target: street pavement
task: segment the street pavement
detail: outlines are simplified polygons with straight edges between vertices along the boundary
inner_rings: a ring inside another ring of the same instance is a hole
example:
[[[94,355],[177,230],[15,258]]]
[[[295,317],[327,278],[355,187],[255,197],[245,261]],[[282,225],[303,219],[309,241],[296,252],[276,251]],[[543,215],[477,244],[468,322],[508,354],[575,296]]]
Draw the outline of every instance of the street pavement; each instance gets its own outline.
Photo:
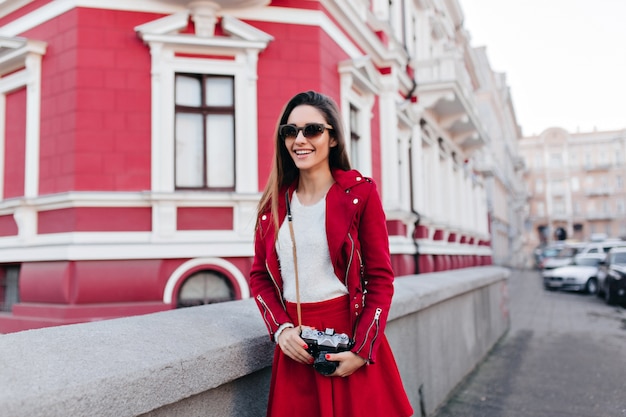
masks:
[[[626,311],[623,307],[609,306],[596,296],[544,290],[539,271],[533,270],[512,270],[508,287],[511,326],[509,331],[494,348],[486,359],[455,390],[445,404],[432,417],[626,417]]]

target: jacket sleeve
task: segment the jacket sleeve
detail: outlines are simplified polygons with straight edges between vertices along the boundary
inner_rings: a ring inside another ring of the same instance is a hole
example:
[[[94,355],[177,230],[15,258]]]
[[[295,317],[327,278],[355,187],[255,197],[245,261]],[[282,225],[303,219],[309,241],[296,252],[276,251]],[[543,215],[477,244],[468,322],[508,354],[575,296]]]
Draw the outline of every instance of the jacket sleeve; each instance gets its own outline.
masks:
[[[264,216],[264,220],[261,221],[255,232],[255,250],[253,263],[251,269],[249,282],[252,296],[254,297],[263,319],[268,329],[271,340],[274,341],[274,334],[282,324],[290,322],[291,320],[286,312],[280,289],[276,281],[272,276],[267,266],[267,249],[266,234],[263,233],[263,227],[267,228],[269,216]]]
[[[359,239],[364,267],[363,276],[364,306],[355,330],[355,347],[351,350],[367,360],[371,363],[375,363],[377,350],[384,332],[389,311],[394,291],[393,283],[394,277],[390,256],[388,232],[386,224],[386,219],[379,194],[374,185],[362,212],[358,229]]]

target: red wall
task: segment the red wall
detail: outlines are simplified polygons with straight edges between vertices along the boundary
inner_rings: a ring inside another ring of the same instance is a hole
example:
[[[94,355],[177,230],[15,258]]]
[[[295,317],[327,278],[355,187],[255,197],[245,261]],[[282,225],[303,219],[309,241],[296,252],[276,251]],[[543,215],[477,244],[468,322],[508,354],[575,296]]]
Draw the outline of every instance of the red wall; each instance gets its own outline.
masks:
[[[179,207],[177,210],[177,230],[234,230],[234,217],[233,208],[229,207]]]
[[[38,212],[38,234],[71,232],[100,231],[106,232],[127,231],[133,232],[146,231],[151,231],[152,227],[152,210],[148,207],[123,208],[107,207],[78,207],[43,211]]]
[[[247,22],[275,38],[261,54],[258,65],[259,78],[258,91],[259,102],[258,107],[258,123],[259,133],[258,144],[259,188],[263,190],[271,168],[276,124],[283,108],[289,99],[301,91],[316,90],[326,94],[339,102],[340,94],[340,80],[337,71],[337,62],[348,58],[331,38],[321,29],[317,27],[258,22]]]
[[[46,194],[77,190],[122,191],[134,191],[150,189],[151,122],[150,54],[148,48],[136,35],[133,27],[161,16],[153,14],[79,8],[72,10],[25,33],[26,37],[45,41],[49,44],[42,68],[42,86],[40,172],[40,194]]]
[[[0,236],[14,236],[18,234],[17,224],[14,219],[13,215],[4,215],[0,217]]]

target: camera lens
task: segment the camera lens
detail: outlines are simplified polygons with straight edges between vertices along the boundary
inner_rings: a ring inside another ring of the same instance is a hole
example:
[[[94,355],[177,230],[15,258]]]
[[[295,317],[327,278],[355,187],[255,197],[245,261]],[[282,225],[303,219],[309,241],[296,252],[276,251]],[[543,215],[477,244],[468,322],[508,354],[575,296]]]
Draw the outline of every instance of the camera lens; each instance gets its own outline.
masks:
[[[313,366],[320,374],[325,375],[330,375],[335,372],[336,368],[337,368],[338,364],[337,362],[331,361],[326,360],[325,356],[327,352],[320,352],[318,356],[315,358]]]

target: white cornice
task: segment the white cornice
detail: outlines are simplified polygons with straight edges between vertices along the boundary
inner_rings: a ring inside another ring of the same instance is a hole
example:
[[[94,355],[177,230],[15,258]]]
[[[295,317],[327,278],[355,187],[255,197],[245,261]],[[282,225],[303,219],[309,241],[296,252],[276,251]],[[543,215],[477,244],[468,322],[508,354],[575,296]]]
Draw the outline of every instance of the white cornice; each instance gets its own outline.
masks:
[[[350,58],[356,58],[364,55],[361,51],[345,34],[335,23],[331,21],[327,15],[320,11],[312,10],[304,10],[270,6],[258,10],[238,11],[231,13],[235,17],[245,20],[307,26],[315,26],[319,27],[331,37],[342,49]]]
[[[0,3],[0,19],[6,16],[24,6],[32,2],[34,0],[5,0]]]
[[[141,34],[145,33],[165,35],[175,33],[183,29],[187,26],[189,19],[189,11],[182,11],[177,13],[160,18],[135,27],[135,31]]]
[[[0,27],[0,36],[16,36],[57,17],[77,7],[92,8],[98,8],[114,10],[139,11],[168,14],[168,15],[187,10],[183,7],[149,0],[134,0],[130,1],[124,0],[55,0],[15,20]]]

